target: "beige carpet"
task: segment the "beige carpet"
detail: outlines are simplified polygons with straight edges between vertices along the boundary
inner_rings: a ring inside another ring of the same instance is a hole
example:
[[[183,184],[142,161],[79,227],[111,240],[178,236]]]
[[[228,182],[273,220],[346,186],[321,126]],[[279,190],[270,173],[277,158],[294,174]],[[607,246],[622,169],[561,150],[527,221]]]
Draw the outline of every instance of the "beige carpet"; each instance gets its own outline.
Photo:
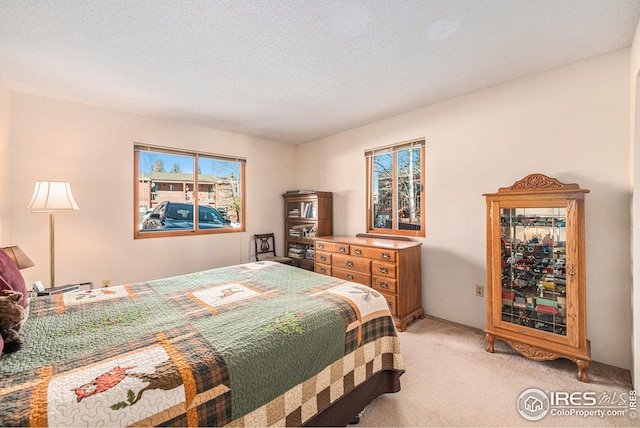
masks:
[[[588,372],[591,383],[577,381],[577,366],[571,361],[563,359],[540,362],[528,360],[500,341],[496,341],[494,355],[485,351],[486,344],[483,331],[442,320],[428,317],[411,323],[405,332],[399,334],[406,371],[401,378],[402,390],[395,394],[387,394],[378,398],[367,407],[358,425],[352,427],[376,426],[399,427],[425,426],[436,427],[481,426],[492,427],[531,426],[640,426],[640,420],[630,418],[629,395],[632,386],[629,371],[592,361]],[[559,392],[577,393],[576,398],[582,398],[582,392],[589,392],[598,404],[594,406],[571,407],[577,410],[625,411],[623,416],[562,416],[555,414],[560,408],[552,406],[544,417],[536,422],[524,419],[518,411],[518,397],[529,388],[536,388],[548,394]],[[602,404],[605,397],[609,397],[608,404]]]

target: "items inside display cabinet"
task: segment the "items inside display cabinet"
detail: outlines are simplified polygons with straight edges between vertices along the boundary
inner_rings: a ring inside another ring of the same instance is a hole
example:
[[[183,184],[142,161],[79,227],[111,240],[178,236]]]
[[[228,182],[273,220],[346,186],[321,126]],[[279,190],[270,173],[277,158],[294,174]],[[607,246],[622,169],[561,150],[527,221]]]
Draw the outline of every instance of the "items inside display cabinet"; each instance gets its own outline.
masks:
[[[567,335],[566,317],[566,208],[502,208],[500,212],[502,284],[502,317],[503,321],[565,336]]]

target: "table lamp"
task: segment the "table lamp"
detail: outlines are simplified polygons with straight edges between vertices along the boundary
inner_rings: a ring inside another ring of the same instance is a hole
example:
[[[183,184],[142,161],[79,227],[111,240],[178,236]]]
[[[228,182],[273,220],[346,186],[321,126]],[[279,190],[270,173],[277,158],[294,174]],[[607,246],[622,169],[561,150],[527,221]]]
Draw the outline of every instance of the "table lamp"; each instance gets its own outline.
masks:
[[[16,245],[10,246],[1,248],[7,253],[19,270],[31,267],[35,265],[33,261],[22,251],[20,247]]]

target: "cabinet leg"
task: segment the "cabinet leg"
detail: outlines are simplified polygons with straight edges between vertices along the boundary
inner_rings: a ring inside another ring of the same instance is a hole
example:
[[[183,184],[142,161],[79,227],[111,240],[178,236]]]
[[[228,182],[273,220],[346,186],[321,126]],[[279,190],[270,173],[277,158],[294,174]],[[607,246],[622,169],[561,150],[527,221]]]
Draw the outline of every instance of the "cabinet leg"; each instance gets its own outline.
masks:
[[[589,378],[587,372],[589,365],[589,361],[581,360],[577,360],[576,363],[578,367],[578,380],[587,383],[589,382]]]
[[[486,335],[486,339],[488,343],[486,350],[486,351],[490,353],[494,353],[494,347],[495,337],[492,335],[488,333]]]

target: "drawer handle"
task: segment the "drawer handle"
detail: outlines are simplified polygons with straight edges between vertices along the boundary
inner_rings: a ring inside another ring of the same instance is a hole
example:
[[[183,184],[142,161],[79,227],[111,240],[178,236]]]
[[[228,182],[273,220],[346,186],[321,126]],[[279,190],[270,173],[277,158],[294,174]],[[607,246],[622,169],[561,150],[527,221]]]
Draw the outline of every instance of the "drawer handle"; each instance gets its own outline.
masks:
[[[339,247],[339,252],[344,253],[346,252],[346,248],[344,247]]]
[[[349,259],[346,263],[347,266],[352,267],[353,267],[354,263],[350,260]]]
[[[388,287],[388,283],[384,282],[385,281],[380,281],[379,284],[382,288],[387,289]]]
[[[326,269],[324,268],[320,268],[320,272],[322,273],[326,273]]]
[[[392,303],[390,302],[388,302],[388,305],[389,309],[392,309]]]
[[[324,249],[324,244],[320,243],[318,243],[318,248],[323,249]]]
[[[383,266],[379,267],[379,270],[380,272],[385,274],[388,273],[388,269],[385,267],[381,267]]]
[[[355,249],[354,252],[356,255],[360,255],[362,254],[362,250],[360,249]]]
[[[386,252],[383,252],[381,255],[382,258],[385,259],[390,259],[390,254]]]
[[[322,261],[326,261],[326,256],[320,256],[320,260]]]
[[[346,275],[348,280],[353,280],[354,278],[355,277],[351,274],[348,274]]]

